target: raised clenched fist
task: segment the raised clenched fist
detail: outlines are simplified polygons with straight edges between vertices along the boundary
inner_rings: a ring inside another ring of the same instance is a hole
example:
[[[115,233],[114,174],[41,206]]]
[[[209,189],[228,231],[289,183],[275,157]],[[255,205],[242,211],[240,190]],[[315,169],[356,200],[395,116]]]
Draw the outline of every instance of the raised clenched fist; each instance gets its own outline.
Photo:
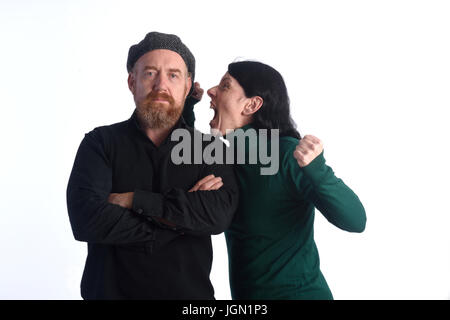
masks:
[[[306,135],[300,140],[298,145],[293,153],[293,155],[297,161],[300,167],[304,167],[311,163],[318,155],[320,155],[323,150],[323,145],[321,141],[317,137],[310,135]]]

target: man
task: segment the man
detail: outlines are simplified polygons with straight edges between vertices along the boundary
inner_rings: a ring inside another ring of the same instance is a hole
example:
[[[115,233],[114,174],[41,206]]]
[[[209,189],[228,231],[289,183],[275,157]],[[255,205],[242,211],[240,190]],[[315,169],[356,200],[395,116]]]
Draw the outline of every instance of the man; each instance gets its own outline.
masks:
[[[187,129],[193,137],[194,129],[186,125],[181,114],[195,77],[195,60],[189,49],[174,35],[151,32],[139,43],[130,48],[127,63],[129,89],[133,94],[136,107],[135,111],[129,120],[108,126],[96,128],[85,136],[79,148],[70,178],[67,191],[68,210],[73,232],[76,240],[88,242],[88,254],[81,284],[81,294],[84,299],[214,299],[214,291],[209,278],[212,261],[211,235],[223,232],[230,223],[238,202],[238,191],[232,167],[224,165],[190,164],[175,165],[171,160],[171,150],[177,144],[169,138],[174,129]]]

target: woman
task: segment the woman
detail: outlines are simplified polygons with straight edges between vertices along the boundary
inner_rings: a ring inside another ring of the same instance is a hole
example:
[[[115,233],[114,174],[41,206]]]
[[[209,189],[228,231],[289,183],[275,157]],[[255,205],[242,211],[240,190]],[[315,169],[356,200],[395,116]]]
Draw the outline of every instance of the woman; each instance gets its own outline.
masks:
[[[258,62],[244,61],[230,64],[219,84],[208,91],[215,114],[210,126],[224,135],[227,129],[279,129],[279,171],[274,175],[260,175],[259,165],[239,164],[235,166],[240,189],[240,201],[239,206],[229,230],[225,233],[229,258],[229,275],[232,299],[334,299],[319,266],[319,257],[313,236],[314,208],[318,209],[332,224],[344,230],[352,232],[361,232],[365,229],[366,217],[363,206],[354,192],[335,176],[331,168],[325,164],[322,142],[314,136],[306,136],[301,139],[290,114],[289,99],[283,78],[274,68]],[[186,108],[185,115],[192,113],[192,108]]]

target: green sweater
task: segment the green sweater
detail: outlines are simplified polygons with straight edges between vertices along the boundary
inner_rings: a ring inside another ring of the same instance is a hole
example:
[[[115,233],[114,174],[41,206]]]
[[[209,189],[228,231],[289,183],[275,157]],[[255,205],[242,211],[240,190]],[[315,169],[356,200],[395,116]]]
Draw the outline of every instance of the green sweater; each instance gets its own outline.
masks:
[[[332,294],[320,270],[319,256],[314,239],[314,213],[316,208],[334,225],[344,230],[354,232],[361,232],[365,229],[366,217],[364,207],[354,192],[335,176],[331,168],[325,164],[323,152],[306,167],[300,168],[292,153],[300,140],[290,137],[281,137],[279,141],[279,157],[280,168],[276,175],[260,175],[261,164],[236,164],[235,169],[240,191],[240,202],[231,225],[225,233],[229,259],[229,276],[232,299],[333,299]],[[245,130],[252,127],[248,125],[241,128]]]

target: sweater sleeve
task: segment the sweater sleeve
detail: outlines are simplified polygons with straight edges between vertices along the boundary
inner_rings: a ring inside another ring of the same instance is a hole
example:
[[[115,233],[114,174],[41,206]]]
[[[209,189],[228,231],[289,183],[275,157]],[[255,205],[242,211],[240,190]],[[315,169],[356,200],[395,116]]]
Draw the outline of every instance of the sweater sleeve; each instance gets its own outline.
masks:
[[[295,145],[285,153],[283,161],[287,169],[287,173],[298,195],[313,203],[316,208],[322,213],[329,222],[341,229],[351,232],[363,232],[366,224],[366,215],[364,207],[358,197],[341,179],[336,177],[331,167],[327,166],[323,152],[308,165],[302,168],[298,164],[293,155],[295,149]]]

